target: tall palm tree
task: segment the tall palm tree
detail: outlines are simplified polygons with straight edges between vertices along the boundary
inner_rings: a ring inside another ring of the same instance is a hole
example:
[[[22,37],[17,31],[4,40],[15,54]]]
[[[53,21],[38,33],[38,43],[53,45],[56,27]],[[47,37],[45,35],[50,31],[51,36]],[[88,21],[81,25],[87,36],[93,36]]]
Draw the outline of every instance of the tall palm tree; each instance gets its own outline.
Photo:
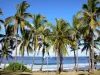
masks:
[[[25,26],[30,27],[31,26],[30,23],[25,19],[29,18],[33,18],[33,14],[27,13],[26,11],[28,7],[29,9],[30,5],[25,1],[24,1],[21,3],[16,5],[16,9],[17,11],[15,15],[13,16],[11,17],[13,17],[15,21],[14,30],[16,34],[16,54],[15,58],[17,55],[17,45],[18,33],[18,29],[20,25],[20,29],[22,32]],[[16,62],[16,57],[15,60]]]
[[[80,36],[79,27],[79,21],[76,16],[76,14],[73,18],[73,31],[74,29],[73,41],[77,43],[75,44],[70,45],[73,46],[71,48],[74,52],[74,57],[75,55],[74,59],[75,57],[75,63],[74,70],[78,71],[78,47],[79,49],[78,44]]]
[[[78,69],[77,64],[76,57],[77,59],[76,51],[73,47],[69,47],[72,49],[70,50],[74,52],[74,62],[75,66],[74,64],[74,70],[77,71],[77,67]]]
[[[66,45],[70,44],[68,45],[72,44],[72,40],[71,42],[72,38],[71,39],[72,34],[70,33],[73,33],[71,29],[71,26],[68,24],[70,23],[68,23],[62,19],[58,20],[57,18],[56,21],[56,26],[54,26],[56,27],[52,26],[52,30],[53,28],[52,32],[53,30],[52,35],[51,35],[47,38],[51,39],[51,43],[49,43],[51,47],[52,45],[53,47],[53,51],[56,52],[54,53],[58,55],[58,59],[57,63],[58,61],[57,66],[57,73],[61,73],[62,67],[63,62],[62,64],[63,56],[64,55],[68,54],[66,47]]]
[[[84,26],[88,26],[89,30],[88,28],[89,32],[88,33],[89,35],[90,33],[92,46],[91,51],[91,61],[92,59],[91,64],[91,70],[90,68],[91,72],[95,73],[94,72],[94,31],[97,29],[95,28],[100,26],[100,24],[97,17],[98,17],[98,14],[100,10],[100,7],[96,7],[98,6],[96,5],[100,3],[96,0],[88,0],[88,3],[87,4],[83,4],[83,11],[81,11],[78,13],[78,17],[80,15],[82,16],[78,18],[82,20],[81,22]]]
[[[42,70],[44,61],[44,57],[45,53],[47,53],[49,57],[49,53],[48,49],[50,45],[49,44],[49,40],[47,40],[48,37],[50,33],[50,30],[49,29],[45,29],[46,26],[44,26],[46,25],[42,26],[41,31],[42,35],[41,36],[41,43],[39,43],[39,48],[38,52],[39,52],[41,47],[43,47],[42,50],[42,64],[40,70],[41,72]],[[49,26],[49,25],[48,24],[48,26]],[[50,26],[51,26],[51,25],[50,24]]]
[[[74,69],[76,71],[78,71],[78,55],[76,52],[76,48],[73,48],[73,46],[69,47],[72,49],[70,50],[74,52],[74,64],[75,62]],[[78,49],[80,49],[80,47],[78,47],[77,51],[78,53]]]
[[[21,41],[20,50],[22,57],[22,64],[24,63],[24,53],[26,49],[29,56],[29,52],[33,53],[31,52],[33,51],[31,46],[30,43],[32,32],[28,30],[24,29],[24,31],[22,31],[22,36]],[[21,69],[22,71],[22,66],[21,64]]]
[[[37,46],[38,48],[39,38],[41,34],[42,29],[43,31],[43,27],[41,26],[44,26],[48,24],[48,23],[45,17],[40,14],[37,15],[34,15],[33,24],[31,28],[34,34],[33,34],[32,38],[33,40],[32,41],[34,49],[34,54],[32,60],[33,60],[31,70],[33,69],[34,59],[36,52]]]

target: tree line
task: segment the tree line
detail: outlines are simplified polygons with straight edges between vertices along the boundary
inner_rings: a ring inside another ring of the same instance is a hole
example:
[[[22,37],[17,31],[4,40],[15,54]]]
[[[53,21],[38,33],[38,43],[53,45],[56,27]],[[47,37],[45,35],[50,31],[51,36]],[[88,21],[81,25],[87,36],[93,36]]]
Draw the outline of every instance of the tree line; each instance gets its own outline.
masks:
[[[54,25],[47,20],[46,17],[40,14],[35,15],[26,11],[30,6],[26,1],[21,2],[21,3],[16,5],[16,11],[15,15],[7,17],[5,20],[0,19],[0,21],[4,27],[5,33],[6,34],[0,34],[0,38],[1,38],[0,42],[2,46],[0,50],[0,61],[2,62],[3,58],[4,60],[5,64],[7,59],[8,61],[8,57],[11,57],[16,63],[17,61],[17,56],[18,46],[20,46],[20,48],[19,48],[22,58],[22,65],[24,62],[24,52],[27,51],[27,55],[28,54],[33,52],[34,53],[33,57],[32,61],[33,60],[32,64],[31,69],[33,69],[34,59],[36,53],[36,49],[38,49],[38,53],[42,47],[42,62],[40,70],[42,71],[43,64],[44,60],[44,54],[47,52],[49,56],[49,50],[51,46],[53,46],[53,50],[55,54],[58,58],[57,67],[57,73],[61,73],[61,72],[63,69],[63,65],[62,60],[63,62],[63,55],[64,57],[67,53],[68,54],[67,46],[69,45],[71,49],[74,53],[75,64],[74,68],[77,72],[78,70],[78,52],[79,46],[83,45],[82,46],[84,47],[80,50],[83,52],[84,51],[89,52],[89,70],[90,72],[94,72],[95,67],[94,66],[94,48],[98,49],[100,48],[96,45],[100,45],[99,43],[100,39],[100,28],[99,30],[100,24],[100,5],[99,7],[100,2],[97,0],[87,0],[87,4],[83,4],[82,6],[82,10],[78,11],[79,12],[75,14],[73,18],[73,26],[71,26],[68,22],[63,19],[55,19],[56,23],[56,25]],[[16,50],[16,54],[14,58],[12,55],[12,51],[15,50]],[[33,23],[31,23],[27,20],[28,18],[32,19]],[[3,13],[1,9],[0,10],[0,14],[3,15]],[[82,43],[79,41],[83,40],[84,42]],[[19,32],[20,30],[21,35],[20,37]],[[94,34],[97,33],[98,35],[98,36]]]

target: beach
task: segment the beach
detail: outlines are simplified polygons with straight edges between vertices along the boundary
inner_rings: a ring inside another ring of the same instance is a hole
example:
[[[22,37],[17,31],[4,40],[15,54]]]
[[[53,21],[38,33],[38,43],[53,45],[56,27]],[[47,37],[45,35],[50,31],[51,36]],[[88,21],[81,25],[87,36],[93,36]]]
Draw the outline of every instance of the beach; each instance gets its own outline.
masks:
[[[51,72],[56,71],[57,67],[57,65],[43,65],[43,69],[41,70],[46,71],[47,71]],[[73,71],[74,65],[75,64],[63,64],[63,71]],[[79,70],[83,71],[87,71],[89,67],[89,66],[88,62],[87,64],[78,64],[78,66]],[[33,67],[32,71],[39,71],[39,70],[41,66],[42,65],[33,65]],[[31,70],[31,68],[32,64],[29,64],[25,65],[27,68]],[[100,63],[97,63],[97,65],[95,65],[96,69],[100,69]],[[4,65],[5,64],[1,64],[0,67],[1,68],[3,69]],[[9,64],[6,64],[7,67]]]
[[[2,71],[0,69],[0,74],[3,75],[58,75],[58,74],[55,73],[57,72],[41,72],[39,71],[30,73],[28,72],[16,72]],[[95,69],[94,74],[89,73],[91,72],[85,71],[80,71],[76,72],[76,71],[65,72],[61,72],[61,74],[60,75],[100,75],[100,70],[96,70]]]

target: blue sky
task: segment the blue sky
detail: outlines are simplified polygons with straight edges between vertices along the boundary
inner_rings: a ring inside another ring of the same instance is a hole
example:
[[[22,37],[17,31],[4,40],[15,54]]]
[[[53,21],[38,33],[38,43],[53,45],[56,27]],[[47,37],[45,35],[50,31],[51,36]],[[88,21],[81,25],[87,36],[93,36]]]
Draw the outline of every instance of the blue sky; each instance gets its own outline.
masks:
[[[36,14],[40,13],[47,17],[48,21],[53,22],[51,23],[55,24],[55,18],[62,18],[66,20],[72,24],[72,19],[73,15],[74,15],[79,11],[80,11],[82,7],[82,3],[83,4],[87,2],[87,0],[26,0],[31,6],[29,7],[27,11],[31,13]],[[15,9],[16,4],[18,4],[24,0],[0,0],[0,8],[2,8],[4,14],[3,18],[5,18],[9,16],[14,15],[16,12],[16,7]]]
[[[72,21],[73,15],[74,15],[79,11],[82,9],[82,4],[87,3],[87,0],[26,0],[28,4],[29,3],[30,4],[30,8],[28,8],[27,12],[29,12],[35,14],[41,13],[42,15],[46,16],[47,20],[52,23],[55,24],[55,18],[59,18],[58,19],[62,18],[67,21],[72,25]],[[3,19],[9,16],[13,16],[16,12],[16,7],[15,9],[16,4],[18,4],[22,2],[24,0],[0,0],[0,7],[3,11],[3,16],[0,16],[0,18],[4,18]],[[0,33],[3,33],[3,30],[1,30]],[[80,52],[79,54],[81,55]]]

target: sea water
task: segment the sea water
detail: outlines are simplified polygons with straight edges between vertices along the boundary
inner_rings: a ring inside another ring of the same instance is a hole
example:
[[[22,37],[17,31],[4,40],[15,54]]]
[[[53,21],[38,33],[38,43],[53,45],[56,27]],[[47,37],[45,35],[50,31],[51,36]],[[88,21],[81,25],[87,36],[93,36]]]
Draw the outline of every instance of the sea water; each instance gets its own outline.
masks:
[[[53,65],[57,64],[58,60],[57,62],[58,57],[45,57],[44,60],[44,65],[47,64],[47,60],[48,61],[48,65]],[[63,61],[62,59],[63,64],[74,64],[75,60],[74,61],[74,57],[63,57]],[[80,64],[84,63],[84,64],[88,63],[88,57],[78,57],[78,63]],[[34,61],[34,64],[38,65],[42,64],[42,57],[34,57]],[[25,57],[24,58],[24,64],[32,64],[33,59],[32,61],[32,59],[33,57],[27,57],[29,56]],[[20,62],[22,62],[22,57],[17,57],[17,61]],[[9,63],[14,61],[13,60],[9,58],[7,62],[5,63]],[[3,61],[2,63],[4,63]]]
[[[51,57],[53,58],[49,57],[45,57],[44,59],[43,70],[46,71],[46,70],[53,71],[57,69],[57,65],[58,59],[57,61],[58,57]],[[63,57],[63,62],[62,60],[63,64],[63,69],[66,70],[67,69],[68,70],[72,70],[74,67],[74,63],[75,65],[74,61],[75,63],[74,57]],[[85,56],[86,57],[78,57],[78,68],[81,70],[88,70],[89,66],[88,58],[89,60],[89,58]],[[42,62],[42,57],[35,57],[34,60],[34,65],[32,71],[38,71],[40,69]],[[32,61],[33,57],[27,57],[29,56],[25,57],[24,58],[24,65],[30,69],[31,69],[32,63],[33,59]],[[22,61],[22,57],[17,57],[17,62],[21,63]],[[7,62],[5,63],[7,64],[11,62],[13,62],[15,61],[9,58]],[[96,64],[98,65],[95,65],[96,68],[100,69],[100,63]],[[4,61],[1,62],[4,64]]]

